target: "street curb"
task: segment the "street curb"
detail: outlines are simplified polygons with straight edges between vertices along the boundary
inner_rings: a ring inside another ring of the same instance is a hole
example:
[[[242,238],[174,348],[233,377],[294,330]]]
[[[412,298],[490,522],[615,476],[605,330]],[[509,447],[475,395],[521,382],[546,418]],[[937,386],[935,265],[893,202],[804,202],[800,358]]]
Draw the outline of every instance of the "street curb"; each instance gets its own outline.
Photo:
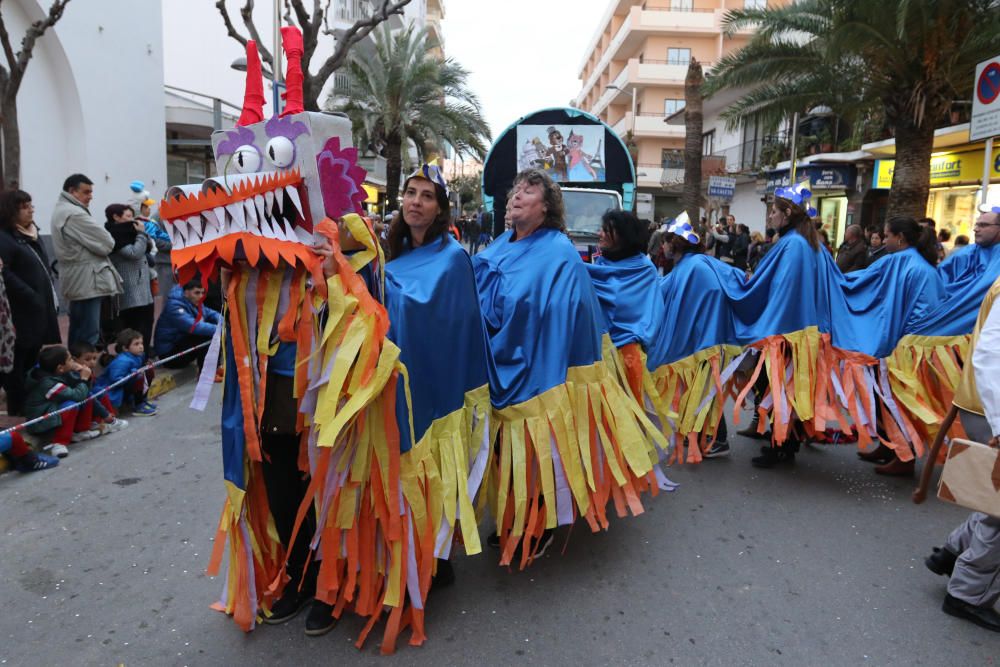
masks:
[[[175,369],[161,368],[150,388],[150,398],[157,398],[177,388],[198,381],[198,368],[192,364],[182,369]],[[23,436],[25,440],[33,450],[39,451],[40,442],[36,436],[24,432]],[[5,456],[0,456],[0,475],[4,474],[13,469],[12,462]],[[154,389],[158,390],[153,394]]]

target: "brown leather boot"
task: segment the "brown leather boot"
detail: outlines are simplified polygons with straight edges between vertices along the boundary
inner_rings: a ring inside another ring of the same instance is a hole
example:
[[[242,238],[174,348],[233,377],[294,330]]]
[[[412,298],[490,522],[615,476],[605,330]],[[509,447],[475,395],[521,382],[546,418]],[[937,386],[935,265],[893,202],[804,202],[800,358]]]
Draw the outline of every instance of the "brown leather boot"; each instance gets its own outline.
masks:
[[[915,473],[915,458],[907,462],[903,462],[895,456],[891,461],[883,465],[880,465],[875,468],[875,472],[880,475],[906,477],[913,477]]]
[[[893,450],[889,447],[881,443],[873,450],[864,452],[860,451],[856,453],[861,460],[872,463],[884,464],[892,461],[895,457]]]

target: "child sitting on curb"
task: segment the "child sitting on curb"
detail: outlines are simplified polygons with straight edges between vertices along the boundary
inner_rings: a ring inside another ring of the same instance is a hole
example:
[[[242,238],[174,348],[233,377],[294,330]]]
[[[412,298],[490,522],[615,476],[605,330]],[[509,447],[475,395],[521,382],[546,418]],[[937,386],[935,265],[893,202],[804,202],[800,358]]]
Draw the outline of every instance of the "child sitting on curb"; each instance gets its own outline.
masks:
[[[96,387],[102,389],[108,387],[138,371],[144,364],[144,343],[142,334],[134,329],[123,329],[116,339],[117,354],[97,380]],[[158,411],[155,405],[146,400],[146,394],[148,387],[146,375],[143,373],[111,389],[107,394],[114,409],[120,410],[123,405],[131,407],[134,416],[153,416]]]
[[[85,341],[75,341],[69,345],[69,351],[75,363],[82,367],[90,368],[91,375],[88,381],[91,399],[89,401],[93,410],[94,422],[91,426],[92,430],[97,430],[104,434],[120,430],[128,426],[128,421],[119,419],[107,392],[93,399],[93,395],[99,391],[94,388],[96,378],[95,374],[99,357],[95,346]],[[79,376],[75,371],[74,375]]]
[[[25,417],[29,420],[44,417],[41,421],[26,427],[27,432],[42,436],[51,436],[51,442],[43,448],[53,455],[62,458],[68,455],[68,444],[97,437],[101,433],[91,430],[92,412],[90,404],[86,402],[90,389],[87,380],[91,375],[90,369],[74,363],[66,347],[59,345],[54,345],[42,349],[36,366],[29,371],[26,381]],[[50,414],[62,408],[76,406],[59,414]],[[71,371],[76,371],[80,376],[75,378]]]
[[[58,458],[44,454],[38,454],[32,451],[18,431],[12,431],[7,433],[0,434],[0,453],[4,454],[10,458],[15,469],[21,472],[31,472],[56,467],[58,463]]]

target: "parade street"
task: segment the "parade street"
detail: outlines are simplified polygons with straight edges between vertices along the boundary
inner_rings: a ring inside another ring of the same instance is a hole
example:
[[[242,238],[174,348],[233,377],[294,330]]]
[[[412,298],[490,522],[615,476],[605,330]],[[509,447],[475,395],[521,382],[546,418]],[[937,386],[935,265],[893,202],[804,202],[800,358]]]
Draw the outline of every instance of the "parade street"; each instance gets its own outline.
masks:
[[[919,507],[910,504],[911,480],[877,478],[855,455],[853,446],[807,448],[791,468],[757,471],[747,463],[757,446],[737,438],[732,457],[667,471],[680,490],[648,501],[645,516],[613,521],[610,533],[593,535],[578,522],[564,555],[553,549],[525,573],[497,567],[497,554],[489,549],[477,557],[455,556],[456,585],[430,595],[427,617],[428,642],[420,649],[408,646],[404,632],[396,656],[378,656],[378,629],[360,653],[353,645],[363,621],[348,614],[330,634],[315,639],[303,635],[304,614],[281,626],[263,626],[246,636],[225,615],[211,610],[222,584],[204,575],[223,499],[217,402],[204,414],[187,409],[194,386],[190,383],[162,397],[158,419],[134,419],[128,430],[77,446],[42,486],[29,476],[10,474],[0,477],[5,503],[1,521],[6,555],[0,587],[6,610],[0,622],[0,663],[9,665],[460,664],[643,665],[824,664],[992,664],[997,652],[995,635],[940,612],[946,581],[925,570],[922,560],[968,512],[933,499]]]

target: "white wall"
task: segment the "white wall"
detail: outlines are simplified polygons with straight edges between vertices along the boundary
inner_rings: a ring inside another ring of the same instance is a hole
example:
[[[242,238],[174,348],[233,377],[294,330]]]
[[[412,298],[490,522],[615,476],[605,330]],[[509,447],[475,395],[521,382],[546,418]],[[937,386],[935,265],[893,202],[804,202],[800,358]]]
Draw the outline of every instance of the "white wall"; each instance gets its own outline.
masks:
[[[18,97],[22,160],[20,186],[32,195],[36,208],[35,218],[43,234],[48,234],[52,209],[66,175],[80,171],[95,182],[95,197],[90,210],[101,219],[105,205],[126,200],[129,194],[128,184],[135,179],[143,180],[153,194],[166,183],[161,7],[159,0],[103,0],[99,3],[70,2],[60,22],[38,41]],[[17,0],[2,7],[13,44],[18,48],[28,23],[42,18],[51,4],[45,0]]]
[[[734,216],[738,224],[746,224],[752,232],[757,231],[764,233],[766,226],[766,207],[761,201],[762,195],[756,192],[756,182],[737,184],[735,195],[730,205],[730,214]]]

